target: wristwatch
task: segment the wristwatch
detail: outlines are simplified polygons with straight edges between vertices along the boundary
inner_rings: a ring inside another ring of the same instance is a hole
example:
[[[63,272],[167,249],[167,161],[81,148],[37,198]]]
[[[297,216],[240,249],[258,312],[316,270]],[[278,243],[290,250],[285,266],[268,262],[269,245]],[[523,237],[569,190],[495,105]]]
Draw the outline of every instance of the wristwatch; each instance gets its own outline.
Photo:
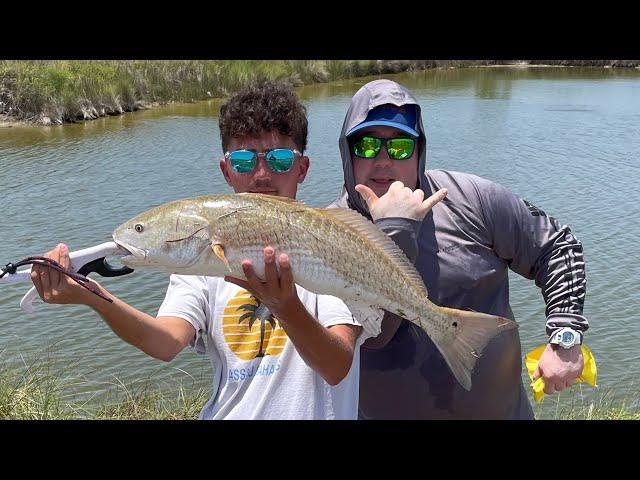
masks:
[[[566,327],[562,328],[553,334],[550,338],[549,343],[553,344],[557,344],[563,348],[567,349],[575,345],[580,345],[582,342],[582,337],[579,331]]]

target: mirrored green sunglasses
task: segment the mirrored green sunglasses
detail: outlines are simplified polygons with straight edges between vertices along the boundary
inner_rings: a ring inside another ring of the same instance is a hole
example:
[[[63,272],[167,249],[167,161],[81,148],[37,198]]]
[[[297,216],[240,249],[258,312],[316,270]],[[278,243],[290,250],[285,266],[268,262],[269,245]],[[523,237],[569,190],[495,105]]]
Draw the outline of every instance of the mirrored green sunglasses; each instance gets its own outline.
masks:
[[[225,153],[225,158],[229,160],[232,168],[235,172],[242,173],[250,173],[256,168],[258,160],[258,156],[264,155],[268,168],[275,173],[284,173],[291,170],[296,155],[302,155],[302,153],[295,149],[277,148],[258,153],[254,150],[243,149]]]
[[[387,151],[390,158],[394,160],[402,160],[412,157],[415,147],[416,139],[407,137],[396,137],[387,139],[370,136],[355,137],[351,143],[351,150],[357,157],[373,159],[378,155],[384,142]]]

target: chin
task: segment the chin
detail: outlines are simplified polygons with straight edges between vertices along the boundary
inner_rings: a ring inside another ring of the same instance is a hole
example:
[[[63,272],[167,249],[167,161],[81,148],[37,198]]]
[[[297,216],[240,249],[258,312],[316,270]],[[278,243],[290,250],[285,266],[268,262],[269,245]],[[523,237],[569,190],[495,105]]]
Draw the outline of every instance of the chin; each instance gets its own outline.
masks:
[[[374,184],[368,184],[369,188],[371,188],[378,197],[380,197],[386,193],[387,193],[388,189],[388,187]]]

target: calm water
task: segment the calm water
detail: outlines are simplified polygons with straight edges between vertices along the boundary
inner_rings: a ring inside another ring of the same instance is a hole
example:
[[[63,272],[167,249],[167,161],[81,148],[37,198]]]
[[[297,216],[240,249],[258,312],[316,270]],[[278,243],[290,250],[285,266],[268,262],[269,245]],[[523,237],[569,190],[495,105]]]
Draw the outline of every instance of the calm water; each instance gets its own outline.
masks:
[[[541,416],[552,416],[557,409],[573,404],[588,404],[593,398],[622,399],[635,403],[640,390],[639,313],[640,254],[637,245],[640,227],[636,219],[640,197],[640,70],[533,68],[489,68],[435,71],[386,76],[406,85],[421,102],[428,141],[428,167],[470,172],[497,181],[571,227],[584,244],[588,281],[585,313],[592,325],[585,340],[597,357],[600,389],[574,387],[570,393],[548,398],[537,410]],[[221,152],[217,122],[219,101],[171,106],[66,126],[0,128],[0,264],[46,251],[62,240],[74,250],[109,240],[112,230],[123,221],[148,208],[173,199],[202,194],[231,192],[217,168]],[[117,337],[96,314],[84,307],[37,304],[36,314],[26,315],[18,307],[27,285],[0,285],[0,362],[23,364],[48,355],[71,375],[85,378],[78,391],[99,398],[118,384],[148,379],[167,390],[179,384],[209,387],[211,371],[208,360],[187,348],[169,365],[149,358]],[[298,197],[313,206],[324,206],[339,194],[342,175],[337,139],[350,98],[368,78],[300,88],[298,92],[308,108],[311,169]],[[535,284],[512,274],[512,305],[520,327],[525,352],[544,342],[544,302]],[[121,279],[97,279],[113,293],[139,309],[155,315],[165,293],[168,277],[160,273],[139,271]]]

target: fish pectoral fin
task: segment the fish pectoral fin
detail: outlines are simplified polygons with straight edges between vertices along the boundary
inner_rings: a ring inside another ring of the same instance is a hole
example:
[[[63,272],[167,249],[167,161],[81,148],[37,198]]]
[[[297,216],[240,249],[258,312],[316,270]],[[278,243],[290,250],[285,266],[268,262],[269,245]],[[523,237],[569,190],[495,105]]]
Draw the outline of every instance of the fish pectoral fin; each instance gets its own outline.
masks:
[[[381,331],[381,325],[384,314],[383,310],[377,307],[369,305],[365,302],[345,301],[346,306],[350,311],[354,319],[363,326],[367,337],[375,337],[379,335]]]
[[[213,245],[212,243],[212,249],[215,254],[225,265],[231,274],[232,271],[229,264],[228,260],[226,258],[223,246],[222,245],[218,243],[214,243]]]

